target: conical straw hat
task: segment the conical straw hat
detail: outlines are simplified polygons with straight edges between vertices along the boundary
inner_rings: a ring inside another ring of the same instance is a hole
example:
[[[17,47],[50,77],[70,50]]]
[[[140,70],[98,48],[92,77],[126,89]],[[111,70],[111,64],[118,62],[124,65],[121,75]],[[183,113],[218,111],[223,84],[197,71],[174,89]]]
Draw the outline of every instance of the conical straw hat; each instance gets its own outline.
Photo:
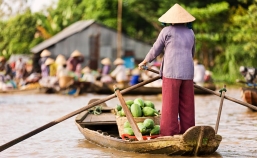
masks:
[[[82,73],[88,73],[92,70],[87,66],[86,67],[82,69]]]
[[[195,17],[194,17],[188,12],[178,4],[176,4],[173,6],[164,14],[158,19],[160,22],[173,24],[174,23],[186,23],[191,22],[195,20]]]
[[[56,59],[55,62],[56,64],[61,65],[62,65],[66,64],[66,60],[64,56],[63,55],[59,54]]]
[[[77,50],[75,50],[71,55],[71,57],[75,57],[82,56],[81,52],[80,52]]]
[[[124,62],[125,61],[120,58],[118,58],[114,61],[114,65],[123,64]]]
[[[43,50],[41,54],[39,55],[42,57],[47,57],[51,55],[51,52],[47,50]]]
[[[101,60],[101,64],[106,65],[111,65],[111,60],[109,58],[105,58]]]
[[[54,63],[54,60],[51,58],[47,58],[46,62],[45,60],[45,65],[49,65]]]

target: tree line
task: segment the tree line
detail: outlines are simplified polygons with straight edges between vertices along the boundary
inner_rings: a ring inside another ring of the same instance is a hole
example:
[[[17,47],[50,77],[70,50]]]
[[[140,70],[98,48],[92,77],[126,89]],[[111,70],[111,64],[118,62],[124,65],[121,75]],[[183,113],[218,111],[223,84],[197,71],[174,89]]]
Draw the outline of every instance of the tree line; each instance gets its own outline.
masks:
[[[192,26],[196,36],[196,52],[195,57],[208,69],[212,71],[215,79],[233,83],[240,75],[238,69],[241,65],[257,67],[256,59],[257,55],[256,33],[257,29],[255,28],[257,21],[257,0],[226,0],[228,1],[216,0],[203,1],[195,0],[153,0],[149,1],[141,0],[122,0],[122,32],[133,38],[141,40],[151,44],[155,41],[162,27],[158,19],[163,14],[172,6],[176,3],[178,3],[193,15],[196,19]],[[32,13],[27,4],[27,0],[18,0],[21,9],[13,13],[9,4],[4,0],[0,0],[0,29],[0,54],[8,57],[13,54],[29,54],[32,47],[45,40],[53,36],[68,26],[77,21],[82,20],[93,19],[113,29],[117,29],[118,0],[59,0],[56,7],[50,7],[40,12]]]

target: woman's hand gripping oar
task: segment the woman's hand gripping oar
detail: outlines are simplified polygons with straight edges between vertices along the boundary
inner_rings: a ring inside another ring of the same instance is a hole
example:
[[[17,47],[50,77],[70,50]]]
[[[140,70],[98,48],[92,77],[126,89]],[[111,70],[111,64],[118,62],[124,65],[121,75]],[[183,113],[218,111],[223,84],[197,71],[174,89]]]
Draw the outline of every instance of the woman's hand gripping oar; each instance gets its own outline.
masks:
[[[0,152],[22,141],[29,138],[34,135],[43,131],[65,120],[82,112],[100,104],[116,97],[115,93],[103,99],[101,99],[86,106],[70,113],[53,121],[46,124],[26,134],[15,139],[0,146]],[[160,79],[160,76],[158,76],[145,81],[125,89],[120,92],[122,94],[126,93],[132,90],[147,84],[157,80]]]
[[[131,113],[124,100],[119,90],[116,85],[113,86],[114,90],[114,91],[118,98],[124,111],[127,118],[136,137],[139,141],[143,140],[142,134],[141,133]]]
[[[226,96],[228,95],[224,96],[224,98],[234,102],[242,105],[254,110],[257,110],[257,107],[248,103],[244,102],[228,96]],[[201,90],[205,91],[211,94],[213,94],[217,96],[219,96],[221,95],[217,92],[211,90],[207,88],[202,87],[196,84],[194,84],[194,87]],[[143,70],[147,70],[158,74],[160,73],[158,72],[157,71],[152,69],[145,66],[141,68],[145,69]]]

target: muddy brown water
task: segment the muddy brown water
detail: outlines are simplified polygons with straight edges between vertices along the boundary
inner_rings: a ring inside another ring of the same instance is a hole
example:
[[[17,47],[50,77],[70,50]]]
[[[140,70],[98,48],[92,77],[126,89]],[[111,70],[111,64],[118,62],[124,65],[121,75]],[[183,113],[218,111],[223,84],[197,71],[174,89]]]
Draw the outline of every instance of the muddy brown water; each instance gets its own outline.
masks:
[[[76,97],[61,95],[31,94],[0,94],[0,145],[4,144],[37,128],[45,124],[57,119],[86,105],[90,99],[97,98],[101,99],[107,97],[108,95],[87,94],[82,96]],[[5,150],[0,153],[0,158],[28,158],[32,157],[43,158],[80,158],[113,157],[132,157],[137,158],[156,157],[171,157],[164,155],[160,155],[142,154],[130,152],[124,152],[113,149],[101,147],[91,143],[84,139],[83,135],[78,130],[74,122],[75,117],[72,117],[21,142]],[[218,134],[222,135],[223,139],[219,147],[215,153],[206,157],[257,157],[257,112],[253,112],[246,107],[225,99],[223,107]],[[195,95],[196,115],[196,125],[209,125],[215,127],[220,100],[219,97],[212,95]],[[152,96],[140,96],[124,96],[125,100],[140,97],[145,100],[150,100],[154,102],[158,109],[160,109],[161,101],[156,95]],[[240,91],[237,89],[228,89],[227,95],[240,100]],[[119,103],[117,98],[107,101],[107,105],[114,107]]]

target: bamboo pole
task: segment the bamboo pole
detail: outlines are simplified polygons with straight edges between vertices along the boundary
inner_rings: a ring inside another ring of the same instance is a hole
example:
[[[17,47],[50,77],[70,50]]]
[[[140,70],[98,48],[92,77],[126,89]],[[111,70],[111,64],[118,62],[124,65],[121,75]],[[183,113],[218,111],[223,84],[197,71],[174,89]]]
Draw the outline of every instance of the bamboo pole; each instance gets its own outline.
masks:
[[[116,96],[117,95],[118,98],[124,111],[127,118],[135,135],[138,141],[139,139],[139,141],[143,140],[142,134],[141,133],[131,113],[125,102],[124,97],[123,99],[122,95],[116,85],[113,86]]]
[[[257,107],[251,104],[244,102],[228,96],[224,96],[224,98],[234,102],[240,104],[249,108],[253,110],[256,110],[257,112]],[[220,93],[213,91],[207,88],[202,87],[196,84],[194,84],[194,87],[201,90],[205,91],[211,94],[213,94],[220,97]],[[149,68],[145,66],[144,68],[143,66],[143,69],[159,74],[159,72],[150,68]]]
[[[120,58],[121,57],[122,47],[122,0],[118,0],[118,7],[117,22],[117,58]]]

